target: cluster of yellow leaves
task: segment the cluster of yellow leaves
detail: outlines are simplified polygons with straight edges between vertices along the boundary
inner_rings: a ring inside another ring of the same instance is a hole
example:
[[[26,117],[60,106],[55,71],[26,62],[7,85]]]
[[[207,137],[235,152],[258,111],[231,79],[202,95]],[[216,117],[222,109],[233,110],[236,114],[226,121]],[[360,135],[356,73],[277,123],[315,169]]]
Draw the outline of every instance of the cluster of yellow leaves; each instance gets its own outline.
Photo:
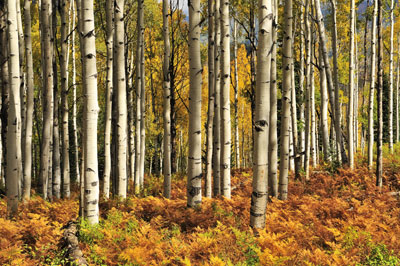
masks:
[[[78,207],[77,202],[73,200],[59,200],[52,203],[47,202],[39,197],[35,197],[25,204],[21,204],[19,208],[19,214],[17,218],[13,220],[6,220],[6,204],[5,200],[0,200],[0,265],[43,265],[50,264],[59,251],[59,246],[62,233],[62,226],[72,219],[76,218]]]

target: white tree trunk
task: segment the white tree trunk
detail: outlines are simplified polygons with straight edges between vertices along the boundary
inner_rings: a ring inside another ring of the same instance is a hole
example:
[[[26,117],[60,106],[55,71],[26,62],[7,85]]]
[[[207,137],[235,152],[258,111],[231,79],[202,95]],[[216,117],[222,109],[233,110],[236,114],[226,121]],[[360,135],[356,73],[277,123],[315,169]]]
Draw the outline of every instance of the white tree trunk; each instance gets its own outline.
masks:
[[[241,168],[240,159],[239,137],[238,115],[238,99],[239,83],[238,74],[237,53],[238,46],[237,41],[237,24],[236,20],[233,20],[233,42],[234,56],[233,54],[234,60],[234,80],[235,78],[234,87],[234,129],[235,146],[234,144],[235,150],[235,164],[236,168]]]
[[[201,157],[201,100],[202,78],[202,70],[200,54],[200,0],[193,0],[188,3],[189,13],[189,64],[190,72],[189,107],[189,145],[188,168],[187,191],[187,203],[188,207],[194,207],[197,205],[201,204],[201,180],[202,176]]]
[[[393,146],[393,86],[394,74],[393,76],[394,54],[394,43],[393,45],[394,39],[394,0],[391,0],[390,11],[390,47],[389,68],[389,148],[391,153],[395,152],[394,151]]]
[[[221,38],[220,17],[220,0],[215,0],[215,10],[214,14],[215,16],[214,20],[215,22],[214,26],[215,36],[214,55],[215,59],[214,64],[214,75],[215,79],[214,84],[214,112],[215,110],[213,121],[213,190],[214,196],[221,195],[221,188],[220,179],[221,175],[220,168],[220,150],[221,146],[220,137],[220,129],[221,131],[220,122],[220,90],[221,86],[220,79],[220,42]]]
[[[378,1],[374,1],[374,10],[372,22],[372,33],[371,40],[372,44],[371,51],[371,80],[369,96],[368,115],[368,166],[371,171],[373,164],[373,155],[374,133],[374,99],[376,76],[376,34],[378,5]]]
[[[85,165],[84,170],[85,190],[84,188],[85,198],[85,210],[84,215],[90,224],[96,224],[99,220],[99,184],[98,169],[97,146],[97,123],[99,107],[98,108],[97,91],[97,78],[96,57],[95,34],[93,4],[93,0],[84,0],[82,3],[82,18],[85,18],[81,22],[82,27],[83,55],[82,53],[83,63],[83,80],[85,95],[85,104],[86,108],[84,116],[85,131],[84,142],[84,163]]]
[[[321,114],[321,125],[322,139],[323,155],[323,159],[326,161],[330,161],[330,149],[329,136],[328,113],[328,108],[327,85],[325,71],[324,63],[322,55],[322,49],[319,49],[320,53],[319,54],[320,72],[319,77],[320,75],[320,84],[321,104],[321,108],[320,106]]]
[[[26,62],[27,82],[26,113],[25,124],[26,122],[25,129],[26,131],[23,145],[24,151],[24,179],[24,187],[23,200],[29,200],[31,195],[30,195],[32,175],[32,135],[34,104],[33,100],[34,94],[34,81],[33,66],[32,51],[31,28],[31,0],[25,0],[24,7],[25,40]]]
[[[41,24],[42,35],[41,33],[44,56],[43,57],[43,87],[43,118],[42,139],[42,143],[40,163],[40,168],[41,190],[44,199],[47,199],[48,181],[49,176],[50,154],[52,124],[53,108],[52,104],[53,102],[53,70],[52,66],[53,48],[51,32],[50,18],[52,13],[51,0],[41,0]]]
[[[18,156],[22,153],[17,151],[21,148],[21,136],[18,126],[21,118],[20,114],[21,110],[20,101],[20,66],[17,18],[16,1],[12,0],[7,0],[7,19],[8,29],[9,73],[9,99],[8,122],[7,138],[6,171],[6,182],[7,208],[10,216],[16,216],[18,211],[18,183],[21,178],[22,173],[19,171],[18,162],[22,159]]]
[[[348,136],[348,143],[349,165],[350,169],[354,168],[354,126],[353,122],[354,116],[354,76],[355,78],[354,71],[354,61],[355,39],[355,22],[354,24],[355,16],[355,0],[351,0],[350,19],[350,47],[349,78],[349,96],[347,124]]]
[[[229,0],[220,0],[221,20],[221,92],[221,101],[220,103],[221,117],[221,183],[222,195],[228,198],[231,198],[231,182],[230,178],[231,170],[231,126],[230,103],[230,86],[231,82],[230,77],[230,43],[229,8]]]
[[[250,219],[250,226],[254,228],[265,228],[265,216],[267,203],[268,173],[268,148],[269,136],[270,96],[271,53],[272,43],[272,26],[273,18],[272,1],[263,0],[259,0],[258,7],[259,35],[258,41],[257,58],[256,94],[256,98],[254,131],[254,154],[253,179],[252,188],[253,186],[253,192],[251,196]]]
[[[112,104],[113,82],[113,45],[114,27],[113,16],[114,0],[106,0],[106,37],[107,59],[106,70],[107,68],[106,85],[106,99],[105,126],[104,153],[105,159],[104,163],[103,186],[103,194],[106,199],[108,199],[110,195],[110,186],[111,164],[111,133],[112,111]]]
[[[215,110],[214,109],[215,94],[214,89],[215,80],[214,71],[214,54],[215,50],[214,33],[214,28],[215,24],[214,19],[215,14],[214,12],[215,6],[213,0],[209,0],[208,3],[208,67],[208,108],[206,140],[206,169],[205,192],[205,197],[212,198],[212,165],[213,143],[213,122]]]
[[[382,107],[383,99],[383,51],[382,28],[382,0],[378,0],[378,23],[377,27],[378,33],[378,74],[377,93],[378,99],[377,103],[378,111],[378,133],[377,150],[376,173],[376,184],[378,187],[382,187],[382,177],[383,167],[382,163],[383,163],[382,153],[383,139],[382,141],[383,135],[383,105]]]
[[[114,5],[114,19],[115,25],[113,46],[114,44],[114,55],[113,60],[114,64],[113,71],[113,80],[115,91],[117,94],[117,109],[118,113],[117,124],[117,165],[116,178],[118,186],[117,189],[118,196],[122,198],[126,198],[127,188],[127,133],[127,101],[126,88],[125,65],[124,24],[124,0],[115,0]]]
[[[269,140],[268,165],[268,175],[269,195],[272,197],[278,197],[278,179],[277,175],[278,161],[278,153],[277,120],[277,79],[276,81],[277,73],[276,61],[277,59],[277,44],[278,8],[278,0],[273,0],[273,9],[274,19],[272,31],[272,41],[271,68],[271,74],[270,78],[271,82],[270,91],[270,111]]]
[[[169,25],[168,21],[169,11],[169,4],[168,0],[163,0],[163,26],[164,48],[163,76],[164,98],[164,127],[163,150],[164,151],[163,158],[163,164],[164,186],[164,197],[169,198],[171,197],[171,120],[170,122],[171,114],[170,99],[171,95],[170,78],[170,52]],[[211,163],[210,167],[207,166],[210,175],[209,192],[211,195]]]

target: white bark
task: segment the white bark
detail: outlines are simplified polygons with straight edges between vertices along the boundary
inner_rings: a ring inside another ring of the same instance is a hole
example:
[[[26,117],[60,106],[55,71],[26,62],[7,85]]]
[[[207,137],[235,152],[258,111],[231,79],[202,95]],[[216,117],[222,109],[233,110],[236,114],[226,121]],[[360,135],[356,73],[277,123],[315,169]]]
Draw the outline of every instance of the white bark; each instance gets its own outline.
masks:
[[[393,146],[393,86],[394,74],[393,76],[394,54],[394,43],[393,45],[394,39],[394,0],[391,0],[390,11],[390,47],[389,68],[389,148],[391,153],[395,152],[394,151]]]
[[[168,18],[169,14],[169,5],[168,0],[163,0],[163,26],[164,48],[163,76],[164,98],[164,121],[163,156],[163,164],[164,186],[164,197],[169,198],[171,197],[171,120],[170,122],[171,114],[170,99],[171,95],[170,78],[170,51],[169,28]],[[209,190],[211,195],[211,182]],[[211,169],[209,171],[211,181]],[[207,169],[209,169],[208,166],[207,164]]]
[[[85,187],[84,191],[85,197],[85,206],[84,215],[90,224],[96,224],[99,220],[99,183],[98,170],[97,147],[97,129],[98,109],[99,111],[97,96],[97,78],[96,57],[95,34],[93,4],[93,0],[84,0],[82,3],[82,18],[85,18],[81,22],[82,27],[83,55],[82,53],[83,63],[83,81],[85,92],[85,104],[86,108],[84,116],[85,129],[84,144],[84,155]]]
[[[34,83],[33,64],[32,51],[31,28],[31,0],[25,0],[24,7],[25,40],[26,61],[27,83],[26,113],[25,124],[26,122],[25,129],[26,131],[23,145],[24,151],[24,179],[24,187],[23,200],[29,200],[31,195],[30,195],[32,175],[32,142],[33,112],[34,104],[33,99],[34,95]]]
[[[221,92],[221,99],[220,103],[221,117],[221,185],[222,195],[228,198],[231,198],[231,182],[230,178],[231,170],[231,127],[230,104],[230,37],[229,14],[229,0],[220,0],[221,20]]]
[[[214,31],[215,21],[214,23],[215,9],[214,0],[209,0],[208,3],[208,67],[208,106],[206,146],[206,169],[205,192],[205,197],[212,198],[212,165],[213,143],[213,123],[215,110],[214,109],[215,94],[214,89],[215,80],[214,69],[214,51],[215,53]]]
[[[322,56],[322,53],[320,48],[319,58],[320,68],[319,67],[320,72],[319,77],[320,75],[320,84],[321,104],[321,108],[320,106],[321,114],[321,123],[322,143],[323,153],[324,157],[323,157],[325,161],[330,161],[330,148],[329,137],[328,114],[328,107],[327,86],[326,77],[324,63]]]
[[[189,13],[189,68],[190,78],[189,101],[189,144],[188,167],[187,190],[187,203],[188,207],[194,207],[197,205],[201,204],[201,179],[202,175],[201,158],[201,99],[202,77],[202,71],[200,53],[200,0],[193,0],[188,3]]]
[[[268,135],[269,131],[270,101],[270,85],[271,63],[271,54],[270,54],[272,43],[272,25],[273,17],[272,2],[265,0],[259,0],[258,9],[259,33],[257,55],[257,59],[256,94],[255,118],[254,129],[254,154],[253,179],[253,192],[251,197],[250,220],[250,226],[254,228],[265,228],[265,216],[267,203],[268,171],[268,145],[269,139]]]
[[[355,78],[354,71],[354,61],[355,39],[355,22],[354,24],[355,16],[355,0],[351,0],[350,19],[350,47],[349,78],[349,96],[347,124],[348,136],[348,143],[349,165],[350,169],[354,169],[354,129],[353,125],[354,113],[354,76]]]
[[[111,132],[112,110],[112,104],[113,82],[113,43],[114,29],[113,14],[114,0],[106,0],[106,38],[107,58],[107,62],[106,66],[107,70],[106,83],[106,101],[105,124],[105,139],[104,148],[105,156],[103,182],[103,194],[106,199],[108,199],[110,195],[110,186],[111,164]]]
[[[6,183],[7,207],[9,215],[16,216],[18,209],[18,183],[21,178],[22,173],[19,171],[18,162],[22,159],[18,156],[22,153],[17,151],[21,148],[21,136],[18,126],[21,118],[20,114],[21,110],[20,101],[20,65],[17,20],[16,1],[12,0],[7,0],[7,19],[8,29],[9,73],[9,99],[8,122],[7,138],[6,177]]]
[[[114,44],[114,55],[113,60],[114,64],[113,71],[114,71],[113,76],[115,77],[113,80],[115,91],[117,94],[117,110],[118,114],[117,123],[117,160],[116,164],[117,168],[117,174],[116,178],[118,186],[117,189],[118,196],[122,198],[126,198],[127,188],[127,143],[127,102],[126,87],[125,66],[124,23],[124,0],[115,0],[114,5],[114,19],[115,25],[113,46]]]
[[[371,80],[369,96],[368,115],[368,166],[371,171],[373,164],[373,155],[374,133],[374,99],[376,76],[376,33],[378,5],[378,1],[374,1],[374,10],[372,22],[372,33],[371,40],[372,38],[371,57]]]

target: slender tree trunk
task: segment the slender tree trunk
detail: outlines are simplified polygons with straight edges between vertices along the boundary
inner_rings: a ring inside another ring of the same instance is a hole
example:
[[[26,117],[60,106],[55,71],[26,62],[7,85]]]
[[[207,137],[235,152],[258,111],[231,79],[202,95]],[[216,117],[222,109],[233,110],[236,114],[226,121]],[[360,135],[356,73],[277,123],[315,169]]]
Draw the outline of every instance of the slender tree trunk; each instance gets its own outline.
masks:
[[[376,31],[377,21],[378,5],[378,1],[374,1],[374,12],[372,22],[373,20],[372,27],[372,33],[371,40],[372,38],[371,57],[371,80],[369,97],[368,114],[368,166],[371,171],[373,164],[373,155],[374,133],[374,104],[375,82],[376,69],[375,71],[376,63]]]
[[[324,63],[322,55],[322,50],[320,47],[319,51],[320,75],[319,73],[320,79],[320,84],[321,104],[321,108],[320,106],[321,114],[321,121],[322,141],[323,153],[324,157],[323,157],[325,161],[330,161],[330,148],[329,137],[328,114],[328,107],[327,86]]]
[[[169,70],[170,62],[170,46],[169,25],[168,21],[169,9],[169,4],[168,0],[163,0],[163,26],[164,48],[163,76],[164,98],[164,134],[163,145],[164,149],[163,160],[164,190],[164,197],[169,198],[171,197],[171,124],[170,119],[171,115],[170,100],[170,93],[171,89],[170,84],[170,68]],[[209,170],[210,178],[210,184],[209,192],[211,195],[211,170]],[[211,162],[210,167],[211,169]],[[208,164],[207,169],[208,171]]]
[[[235,164],[236,168],[241,168],[240,161],[239,136],[238,117],[238,99],[239,83],[238,74],[237,53],[238,46],[237,41],[237,25],[236,20],[233,20],[233,45],[234,55],[233,53],[234,61],[234,80],[235,78],[234,87],[234,124],[235,136],[234,134],[235,142]]]
[[[112,110],[112,104],[113,82],[113,47],[114,25],[113,19],[114,1],[112,0],[106,0],[106,38],[107,58],[107,62],[106,69],[107,67],[106,88],[106,101],[105,124],[105,139],[104,150],[105,156],[104,163],[103,186],[103,194],[106,199],[108,199],[110,195],[110,187],[111,165],[111,132]]]
[[[342,150],[343,144],[341,129],[341,118],[340,97],[340,93],[338,73],[337,50],[337,39],[336,6],[336,0],[331,0],[333,25],[332,32],[332,39],[333,61],[333,87],[329,87],[329,72],[327,71],[326,72],[328,84],[328,90],[334,90],[334,99],[330,98],[332,109],[335,113],[334,118],[335,131],[336,139],[336,157],[338,162],[342,163],[346,158],[344,150]],[[325,58],[326,53],[323,50],[325,67],[328,71],[329,64]]]
[[[44,199],[47,199],[47,192],[49,172],[50,151],[51,139],[51,135],[53,108],[52,104],[53,98],[53,70],[52,65],[53,49],[51,31],[50,18],[52,13],[51,0],[41,0],[41,18],[42,42],[44,54],[43,59],[44,59],[43,66],[44,73],[43,74],[43,82],[44,86],[43,91],[43,118],[42,141],[41,156],[40,163],[41,167],[40,172],[41,183],[42,185],[41,190]]]
[[[229,0],[220,0],[221,20],[221,92],[221,100],[220,102],[221,118],[221,183],[222,195],[228,198],[231,198],[231,183],[230,179],[231,171],[231,127],[230,104],[230,43],[229,8]]]
[[[24,151],[24,179],[24,187],[23,200],[29,200],[31,195],[30,192],[31,188],[32,172],[32,140],[33,118],[33,112],[34,104],[33,99],[34,95],[34,81],[33,66],[32,51],[31,28],[31,0],[25,0],[24,7],[25,40],[26,61],[27,83],[26,113],[25,124],[26,122],[25,129],[26,131],[23,145]]]
[[[277,79],[276,81],[277,73],[277,68],[276,64],[277,56],[277,48],[278,4],[278,0],[273,0],[273,11],[274,17],[273,17],[272,40],[271,69],[271,74],[270,78],[271,82],[270,89],[270,111],[269,142],[268,149],[269,147],[268,158],[268,173],[269,195],[272,197],[278,197],[278,179],[277,175],[278,163],[278,154],[277,121]]]
[[[97,98],[97,78],[96,57],[95,34],[93,4],[93,0],[82,1],[82,18],[86,18],[81,22],[82,28],[83,53],[82,55],[84,72],[83,80],[85,91],[85,104],[86,108],[84,116],[85,129],[84,146],[85,156],[84,160],[85,166],[84,170],[85,172],[85,216],[90,224],[94,224],[98,223],[99,217],[99,208],[98,204],[99,198],[99,183],[98,170],[97,147],[97,128],[98,110],[99,110]]]
[[[377,151],[376,174],[376,184],[378,187],[382,187],[382,159],[383,161],[382,154],[382,149],[383,143],[382,139],[383,135],[383,108],[382,104],[383,96],[383,51],[382,28],[382,0],[378,0],[378,22],[377,26],[378,34],[378,81],[377,85],[378,105],[378,132]]]
[[[187,191],[187,203],[188,207],[194,207],[197,205],[201,204],[201,179],[202,175],[201,162],[201,103],[202,73],[200,53],[200,0],[193,0],[188,3],[189,13],[189,52],[190,78],[189,101],[189,147],[188,168]]]
[[[71,41],[72,43],[71,51],[72,61],[72,84],[73,92],[72,115],[72,123],[74,142],[74,149],[75,165],[75,169],[76,183],[80,184],[80,179],[81,179],[80,175],[79,162],[78,141],[77,126],[77,105],[76,82],[76,70],[75,47],[75,30],[72,33]],[[71,5],[73,5],[72,11],[72,28],[75,29],[75,21],[76,14],[75,1],[71,1]]]
[[[304,72],[305,56],[304,52],[305,46],[305,23],[306,19],[305,18],[303,6],[301,6],[300,9],[300,24],[301,29],[300,40],[300,50],[299,52],[300,56],[299,83],[299,87],[300,91],[299,92],[301,96],[301,100],[299,104],[299,108],[300,110],[299,115],[299,119],[304,126],[305,122],[305,106],[304,101],[305,97],[304,88],[304,83],[305,77]],[[304,165],[304,160],[305,138],[305,131],[303,130],[302,129],[299,135],[299,151],[301,155],[300,156],[300,165]]]
[[[136,135],[135,133],[136,138],[135,145],[136,149],[135,160],[135,193],[138,194],[140,190],[141,160],[142,155],[141,154],[141,132],[142,108],[141,101],[142,96],[141,85],[142,81],[141,76],[141,72],[142,68],[140,67],[141,61],[141,50],[144,49],[143,44],[143,30],[144,32],[143,23],[143,0],[138,0],[138,8],[137,25],[138,35],[136,57],[136,117]]]
[[[250,219],[250,226],[254,228],[265,228],[265,216],[267,203],[268,173],[268,145],[269,139],[268,135],[269,131],[270,101],[270,85],[271,63],[271,55],[269,52],[272,47],[272,26],[273,18],[272,1],[263,0],[259,0],[258,10],[259,32],[257,55],[257,70],[256,93],[255,97],[256,101],[255,109],[254,138],[254,154],[253,179],[253,192],[251,196]]]
[[[355,79],[354,70],[354,56],[355,44],[354,46],[355,40],[355,21],[354,23],[355,17],[355,0],[351,0],[350,19],[350,47],[349,78],[349,89],[348,118],[347,116],[348,143],[349,165],[352,170],[354,167],[354,129],[353,125],[354,111],[354,77]]]
[[[397,81],[396,90],[396,132],[396,143],[399,142],[400,135],[399,132],[400,134],[399,111],[399,99],[400,81],[400,31],[397,38],[398,42],[397,55],[397,74],[396,83]]]
[[[140,70],[141,77],[140,75],[141,81],[141,118],[140,135],[141,139],[140,144],[141,153],[140,162],[140,188],[142,191],[144,183],[145,161],[145,132],[146,110],[146,105],[145,96],[146,98],[145,89],[145,59],[144,52],[145,48],[144,37],[144,23],[142,23],[142,31],[143,35],[141,39],[142,41],[142,46],[140,58],[140,64],[141,72]],[[142,8],[140,12],[144,12],[144,8]]]
[[[207,119],[206,160],[206,169],[205,192],[205,197],[212,198],[212,164],[213,142],[213,132],[214,106],[215,97],[214,86],[215,82],[214,69],[214,54],[215,50],[214,35],[214,25],[215,27],[214,18],[214,14],[215,8],[213,0],[209,0],[208,3],[208,61],[208,114]]]
[[[310,133],[311,129],[310,112],[311,107],[310,106],[311,81],[312,65],[312,57],[311,59],[312,51],[312,32],[309,12],[311,11],[311,5],[310,0],[306,0],[305,15],[305,22],[306,58],[306,81],[305,104],[305,135],[304,158],[304,166],[305,176],[306,180],[309,179],[309,167],[310,145]]]
[[[315,103],[315,83],[314,68],[312,65],[311,74],[311,81],[310,102],[310,107],[311,127],[311,132],[310,130],[311,135],[310,140],[311,138],[311,146],[310,144],[311,151],[312,165],[314,169],[317,165],[317,150],[316,137],[317,133],[316,126]],[[315,43],[315,38],[313,38],[313,43],[312,47],[315,47],[316,41]],[[315,58],[314,51],[314,49],[312,49],[312,58]]]
[[[213,175],[214,179],[213,182],[213,186],[214,196],[221,195],[220,176],[220,149],[221,145],[220,140],[220,109],[220,90],[221,86],[220,79],[220,42],[221,38],[220,17],[220,11],[219,13],[220,5],[220,0],[215,0],[215,10],[214,14],[215,16],[214,20],[215,22],[214,27],[215,35],[214,58],[215,56],[214,65],[214,75],[215,79],[214,84],[214,109],[215,111],[213,121]]]
[[[9,99],[10,101],[8,115],[8,126],[7,135],[6,180],[7,208],[10,216],[15,217],[18,211],[18,183],[21,178],[22,173],[19,171],[18,162],[22,159],[18,156],[22,153],[17,151],[21,148],[21,135],[19,131],[19,126],[21,117],[20,114],[21,110],[20,101],[20,66],[18,34],[17,19],[16,1],[8,0],[7,3],[7,19],[8,29],[9,69]]]
[[[117,108],[118,112],[117,127],[117,172],[118,196],[122,198],[126,198],[127,188],[127,143],[127,104],[126,85],[125,66],[124,23],[124,0],[116,0],[114,3],[114,19],[115,25],[113,47],[114,51],[113,64],[113,81],[115,90],[117,94]]]
[[[394,39],[394,0],[391,0],[390,11],[390,49],[389,70],[389,148],[391,153],[395,152],[394,151],[393,146],[393,85],[394,87],[393,83],[394,77],[393,79],[394,51],[394,43],[393,45]]]

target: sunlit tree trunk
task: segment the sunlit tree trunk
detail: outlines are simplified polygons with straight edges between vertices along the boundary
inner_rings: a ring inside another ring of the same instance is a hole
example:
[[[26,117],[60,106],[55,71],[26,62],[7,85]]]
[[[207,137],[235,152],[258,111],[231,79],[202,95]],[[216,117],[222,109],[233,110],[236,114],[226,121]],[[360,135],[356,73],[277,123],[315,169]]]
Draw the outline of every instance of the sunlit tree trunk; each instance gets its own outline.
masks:
[[[107,68],[106,84],[105,123],[104,156],[105,154],[104,163],[103,186],[103,195],[107,200],[110,195],[110,186],[111,164],[111,132],[112,110],[112,104],[113,82],[113,47],[114,25],[113,19],[114,1],[112,0],[106,0],[106,41],[107,57],[106,70]]]
[[[118,188],[117,186],[118,197],[126,198],[127,188],[127,143],[127,102],[126,87],[125,64],[124,25],[124,0],[115,0],[114,5],[114,19],[115,25],[113,46],[114,52],[113,63],[114,61],[113,70],[113,80],[115,91],[117,94],[117,110],[118,114],[117,123],[117,163],[116,176]]]
[[[278,197],[278,179],[277,175],[278,161],[278,154],[277,121],[277,79],[276,81],[277,73],[276,61],[277,59],[277,45],[278,7],[278,0],[273,0],[273,12],[274,18],[272,32],[272,42],[271,67],[271,74],[270,79],[271,83],[270,88],[270,111],[269,140],[268,165],[268,173],[269,195],[272,197]]]
[[[310,147],[311,151],[312,165],[315,168],[317,165],[317,145],[316,137],[317,133],[316,126],[315,103],[315,84],[314,67],[312,67],[311,71],[311,75],[310,106],[311,127],[310,133],[310,137],[311,143]],[[312,58],[315,58],[314,51],[314,49],[312,49]],[[315,39],[313,39],[313,43],[312,47],[314,47],[315,43]]]
[[[163,164],[164,186],[164,197],[169,198],[171,197],[171,124],[170,120],[171,116],[170,99],[171,94],[170,93],[171,88],[170,85],[170,68],[169,70],[170,62],[170,47],[168,15],[169,15],[169,4],[168,0],[163,0],[163,26],[164,48],[163,76],[164,98],[164,122],[163,157]],[[207,187],[211,197],[211,162],[207,161],[207,168],[209,176],[209,187]],[[213,134],[208,131],[207,134]],[[213,59],[211,56],[211,62]]]
[[[231,186],[230,182],[231,166],[231,126],[230,103],[230,47],[229,3],[229,0],[220,0],[221,20],[221,92],[221,99],[220,103],[221,119],[221,183],[222,195],[228,198],[231,198]]]
[[[304,99],[305,95],[304,90],[304,83],[305,77],[304,73],[305,55],[304,51],[305,47],[305,23],[306,21],[304,13],[304,8],[302,5],[300,8],[300,25],[301,29],[300,40],[300,49],[299,53],[300,57],[299,82],[299,92],[301,96],[301,101],[299,104],[299,119],[304,126],[305,123],[305,108]],[[305,137],[305,131],[301,129],[299,136],[299,153],[301,153],[300,158],[300,165],[304,165],[304,159]]]
[[[310,133],[311,129],[310,112],[310,103],[311,81],[312,66],[311,64],[312,60],[311,56],[312,52],[311,47],[312,49],[312,34],[310,18],[310,14],[309,14],[311,5],[310,0],[306,0],[305,15],[305,31],[306,53],[306,80],[305,103],[305,135],[304,158],[304,164],[305,178],[308,179],[309,177],[309,167],[310,145]]]
[[[334,99],[330,98],[332,109],[335,113],[334,120],[335,131],[336,141],[336,158],[339,163],[342,163],[342,161],[345,161],[345,153],[343,149],[343,142],[341,130],[341,116],[340,93],[339,82],[338,65],[337,58],[338,60],[337,49],[337,34],[336,11],[336,0],[330,0],[332,8],[332,20],[333,24],[332,31],[332,39],[333,61],[333,87],[329,87],[329,74],[327,66],[329,67],[329,62],[327,65],[327,60],[325,60],[325,53],[323,50],[324,56],[324,60],[328,85],[328,94],[330,90],[334,88]]]
[[[30,195],[32,175],[32,141],[33,119],[33,112],[34,104],[33,99],[34,95],[34,82],[33,65],[32,50],[31,27],[31,0],[25,0],[24,5],[24,13],[25,35],[26,66],[27,78],[26,76],[27,84],[26,111],[25,126],[25,135],[23,147],[25,151],[24,152],[24,179],[24,185],[23,200],[29,200],[31,195]]]
[[[321,124],[322,140],[322,144],[324,159],[326,161],[330,161],[330,151],[329,136],[328,113],[328,108],[327,85],[325,71],[324,62],[322,56],[322,49],[319,49],[319,60],[320,68],[319,66],[320,74],[319,72],[320,82],[321,105],[320,109],[321,111]]]
[[[399,132],[400,134],[399,111],[399,99],[400,81],[400,31],[397,38],[398,42],[397,55],[397,74],[396,83],[397,81],[396,90],[396,143],[399,142],[399,137],[400,139]]]
[[[215,8],[213,0],[209,0],[208,3],[208,61],[208,112],[207,117],[206,156],[206,169],[205,192],[205,197],[212,197],[212,164],[213,142],[213,132],[214,106],[215,95],[214,88],[215,77],[214,74],[214,54],[215,50],[214,35],[214,10]]]
[[[72,127],[74,139],[74,147],[75,167],[76,183],[80,184],[81,175],[80,177],[79,160],[78,144],[77,123],[77,110],[76,77],[76,69],[75,46],[75,31],[72,32],[71,41],[72,45],[71,49],[72,63],[72,86],[73,92],[72,115]],[[73,5],[72,10],[72,28],[75,29],[75,22],[76,14],[75,1],[71,1],[71,5]]]
[[[7,132],[6,175],[6,182],[7,208],[10,216],[16,216],[18,211],[18,183],[21,178],[22,173],[19,171],[18,162],[22,158],[18,157],[21,153],[17,151],[21,148],[21,137],[18,126],[21,118],[20,115],[21,110],[20,101],[20,67],[18,34],[17,19],[16,1],[12,0],[8,0],[7,5],[8,42],[9,60],[9,93],[8,128]]]
[[[378,108],[378,127],[377,150],[376,173],[376,184],[378,187],[382,187],[382,163],[383,157],[382,159],[383,133],[383,105],[382,107],[383,99],[383,51],[382,28],[382,0],[378,0],[378,20],[377,24],[378,36],[378,75],[377,90],[378,102],[377,100]]]
[[[376,69],[376,33],[378,6],[378,1],[374,1],[374,10],[372,22],[372,33],[371,40],[372,44],[371,51],[371,80],[369,96],[368,115],[368,166],[371,171],[373,164],[373,155],[374,133],[374,101]]]
[[[391,0],[390,9],[390,47],[389,68],[389,148],[391,153],[393,153],[394,152],[393,147],[393,85],[394,76],[393,74],[394,46],[393,41],[394,43],[394,0]]]
[[[272,1],[263,0],[259,0],[258,7],[259,35],[258,39],[257,60],[256,93],[255,97],[256,101],[255,109],[254,138],[254,153],[253,178],[250,213],[250,226],[254,228],[265,228],[265,216],[267,203],[268,171],[268,145],[269,139],[268,135],[269,131],[270,101],[270,85],[271,63],[271,56],[270,52],[272,44],[272,26],[273,18]]]
[[[220,42],[221,38],[220,17],[220,0],[215,0],[215,4],[214,21],[215,21],[214,28],[215,35],[214,56],[215,57],[214,64],[214,75],[215,79],[214,84],[214,112],[215,110],[213,121],[213,191],[215,197],[221,193],[220,178],[220,149],[221,145],[220,140],[220,112],[218,111],[220,108],[220,69]]]
[[[142,84],[141,72],[142,68],[140,67],[141,61],[141,50],[144,49],[143,44],[143,30],[144,32],[143,23],[143,0],[138,0],[138,8],[137,25],[138,35],[136,55],[136,126],[135,139],[136,137],[135,145],[136,149],[135,150],[136,154],[135,155],[135,179],[134,183],[135,187],[135,193],[138,194],[140,190],[141,161],[141,130],[142,110],[143,112],[141,102],[142,95],[141,90]]]
[[[237,56],[237,51],[238,47],[237,40],[237,25],[236,20],[233,20],[233,47],[234,51],[233,55],[234,59],[234,109],[234,129],[235,133],[234,135],[235,143],[234,148],[235,146],[235,164],[236,168],[241,168],[240,161],[239,136],[238,117],[238,96],[239,86]]]
[[[349,165],[351,169],[354,168],[354,129],[353,125],[354,113],[354,77],[355,79],[354,70],[354,64],[355,36],[355,21],[354,23],[355,17],[355,0],[351,0],[350,19],[350,47],[349,78],[349,95],[348,112],[347,123],[348,143]]]
[[[187,203],[188,207],[194,207],[199,204],[201,204],[201,179],[202,175],[201,158],[201,98],[202,76],[202,71],[200,53],[200,0],[193,0],[188,3],[189,13],[189,60],[190,72],[189,107],[189,141],[188,169],[187,190]]]
[[[140,58],[140,65],[139,65],[141,69],[140,73],[141,83],[141,118],[140,123],[141,121],[140,130],[140,139],[141,137],[140,146],[141,151],[140,164],[140,188],[142,191],[144,183],[145,159],[145,132],[146,110],[146,102],[145,97],[146,99],[145,88],[145,60],[144,51],[145,47],[144,36],[144,23],[142,23],[142,39],[141,37],[142,42],[142,46]],[[144,8],[142,8],[140,12],[144,12]]]
[[[98,108],[97,93],[97,78],[96,57],[95,34],[93,4],[93,0],[82,1],[82,18],[84,18],[81,23],[82,27],[82,38],[83,52],[82,56],[83,60],[83,82],[85,90],[85,101],[86,111],[84,115],[85,131],[84,143],[85,149],[85,156],[84,160],[85,166],[84,170],[85,172],[85,216],[90,224],[94,224],[98,223],[99,217],[99,183],[98,170],[97,147],[97,123],[99,107]]]
[[[43,56],[44,61],[42,62],[44,72],[43,75],[43,118],[42,139],[42,143],[40,163],[41,167],[40,168],[41,190],[44,199],[47,199],[47,193],[49,173],[49,166],[51,158],[50,153],[51,138],[53,109],[52,102],[53,104],[53,69],[52,65],[53,51],[53,43],[50,26],[50,20],[52,13],[51,0],[41,0],[41,29],[42,33],[41,35],[44,55]]]

